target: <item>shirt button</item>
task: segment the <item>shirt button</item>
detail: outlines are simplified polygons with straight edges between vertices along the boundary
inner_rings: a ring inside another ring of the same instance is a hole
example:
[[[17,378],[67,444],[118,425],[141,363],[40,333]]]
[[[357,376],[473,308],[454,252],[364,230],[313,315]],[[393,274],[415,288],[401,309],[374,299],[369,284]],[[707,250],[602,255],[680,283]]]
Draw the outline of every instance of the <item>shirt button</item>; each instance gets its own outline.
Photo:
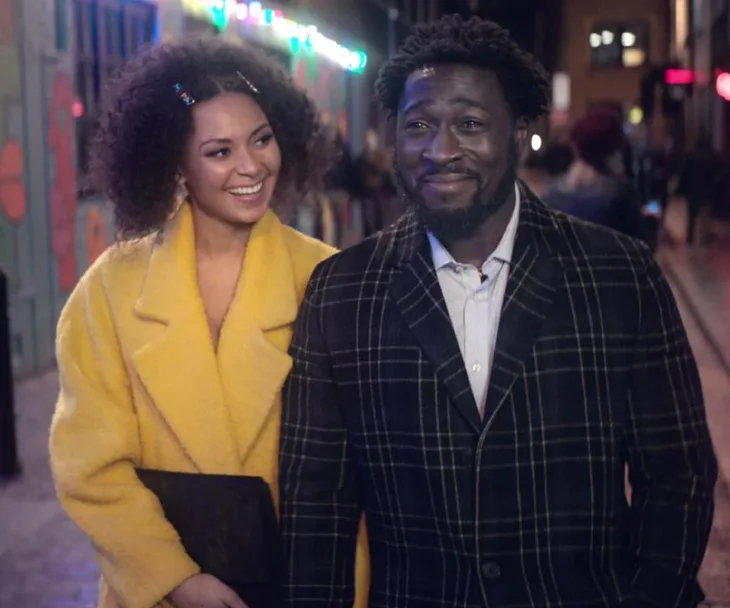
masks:
[[[473,372],[478,373],[481,369],[481,365],[478,363],[474,363],[472,367]]]
[[[489,579],[498,579],[501,575],[501,570],[500,566],[496,562],[490,561],[482,564],[481,569],[484,576]]]

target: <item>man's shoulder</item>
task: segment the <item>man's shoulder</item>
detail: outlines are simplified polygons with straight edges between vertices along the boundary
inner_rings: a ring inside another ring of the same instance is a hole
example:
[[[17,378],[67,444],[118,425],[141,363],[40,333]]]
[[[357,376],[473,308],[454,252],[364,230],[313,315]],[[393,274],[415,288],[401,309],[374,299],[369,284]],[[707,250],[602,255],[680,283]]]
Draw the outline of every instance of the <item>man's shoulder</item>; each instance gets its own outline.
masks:
[[[580,219],[556,210],[551,209],[547,211],[552,215],[556,227],[560,234],[565,254],[563,258],[566,262],[570,261],[581,266],[587,265],[606,269],[622,267],[631,268],[645,267],[648,261],[652,258],[649,248],[643,241],[627,236],[609,228]]]
[[[350,247],[337,253],[321,263],[315,272],[312,281],[325,281],[329,284],[337,284],[352,283],[353,279],[361,282],[383,276],[391,268],[397,254],[397,249],[404,236],[404,222],[403,218],[394,224]]]

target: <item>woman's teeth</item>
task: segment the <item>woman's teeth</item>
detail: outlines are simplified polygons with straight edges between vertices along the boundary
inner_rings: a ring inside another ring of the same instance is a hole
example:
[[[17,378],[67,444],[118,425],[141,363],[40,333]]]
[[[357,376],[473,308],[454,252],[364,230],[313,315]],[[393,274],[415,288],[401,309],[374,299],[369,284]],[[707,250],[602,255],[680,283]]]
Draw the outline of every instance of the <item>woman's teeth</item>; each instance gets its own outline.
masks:
[[[263,181],[253,186],[247,187],[242,187],[232,188],[227,191],[234,195],[239,196],[252,195],[257,193],[261,190],[263,186]]]

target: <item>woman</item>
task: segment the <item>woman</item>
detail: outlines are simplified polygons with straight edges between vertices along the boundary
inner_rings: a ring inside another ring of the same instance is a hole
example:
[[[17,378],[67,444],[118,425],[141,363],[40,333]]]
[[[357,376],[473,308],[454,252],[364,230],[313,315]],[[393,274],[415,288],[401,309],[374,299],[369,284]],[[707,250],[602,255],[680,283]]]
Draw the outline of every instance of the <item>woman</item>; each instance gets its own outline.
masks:
[[[603,111],[595,111],[578,120],[572,128],[570,138],[576,157],[565,174],[554,179],[543,194],[543,200],[552,207],[585,220],[605,226],[635,238],[644,238],[644,232],[638,198],[631,183],[622,174],[622,149],[624,137],[620,122],[610,113]]]
[[[157,496],[140,481],[138,470],[260,477],[267,482],[276,498],[280,389],[292,365],[287,352],[297,308],[312,270],[334,250],[279,223],[271,204],[299,196],[318,184],[328,167],[327,142],[314,107],[275,63],[249,48],[213,39],[161,45],[145,51],[124,68],[111,87],[109,104],[102,116],[91,170],[114,205],[120,239],[86,272],[67,302],[58,324],[57,349],[61,389],[50,437],[51,461],[58,495],[66,511],[93,543],[102,573],[101,607],[239,608],[245,605],[229,587],[207,573],[187,554],[175,528],[167,520]],[[360,605],[365,605],[366,577],[362,552],[358,573]]]

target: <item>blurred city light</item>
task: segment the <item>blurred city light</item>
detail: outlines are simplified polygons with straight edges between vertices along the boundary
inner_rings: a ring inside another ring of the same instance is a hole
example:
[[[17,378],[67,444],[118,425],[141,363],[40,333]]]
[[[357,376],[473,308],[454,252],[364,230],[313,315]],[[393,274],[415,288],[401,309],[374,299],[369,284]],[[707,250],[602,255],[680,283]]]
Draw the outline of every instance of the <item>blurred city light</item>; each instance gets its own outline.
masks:
[[[730,102],[730,73],[725,72],[721,72],[716,79],[716,90],[719,96],[725,100]]]
[[[638,106],[634,106],[629,110],[628,115],[628,120],[630,124],[635,126],[641,123],[644,118],[644,114],[642,109]]]
[[[362,72],[367,64],[367,54],[362,51],[350,49],[325,36],[314,25],[304,25],[285,17],[281,11],[265,8],[259,1],[249,2],[230,0],[184,0],[184,4],[197,10],[206,9],[209,13],[212,21],[218,29],[225,29],[230,19],[234,18],[241,22],[270,28],[278,35],[288,40],[292,52],[297,53],[310,50],[316,53],[327,57],[349,71]]]

